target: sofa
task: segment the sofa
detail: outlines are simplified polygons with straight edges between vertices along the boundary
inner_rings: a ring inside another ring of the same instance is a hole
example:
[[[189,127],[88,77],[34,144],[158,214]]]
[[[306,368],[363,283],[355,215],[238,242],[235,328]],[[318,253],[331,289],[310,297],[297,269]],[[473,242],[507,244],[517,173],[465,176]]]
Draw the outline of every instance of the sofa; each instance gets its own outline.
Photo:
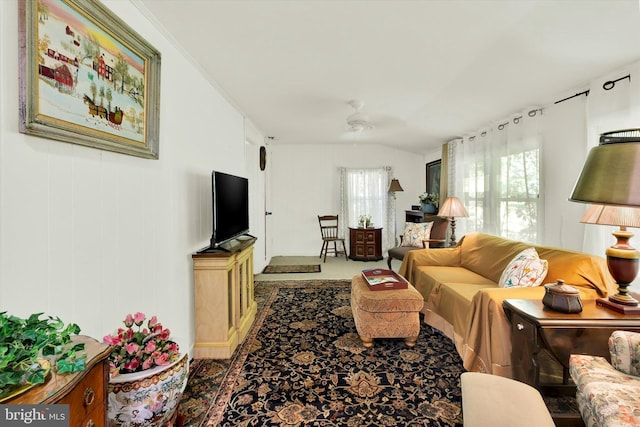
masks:
[[[581,415],[587,427],[606,426],[627,427],[640,425],[640,333],[625,331],[614,331],[609,338],[608,343],[611,359],[611,365],[604,357],[574,354],[570,356],[569,367],[570,374],[577,387],[576,398]]]
[[[482,233],[471,233],[464,236],[456,246],[451,248],[414,250],[406,254],[399,271],[421,294],[425,301],[423,309],[424,321],[453,340],[466,370],[489,373],[511,378],[511,357],[510,324],[501,305],[505,299],[542,299],[545,291],[543,284],[556,282],[560,279],[577,288],[583,300],[592,300],[616,291],[616,285],[609,273],[604,258],[564,249],[534,245]],[[540,260],[546,264],[546,273],[535,286],[518,286],[500,287],[499,282],[508,267],[513,267],[516,256],[533,247]]]

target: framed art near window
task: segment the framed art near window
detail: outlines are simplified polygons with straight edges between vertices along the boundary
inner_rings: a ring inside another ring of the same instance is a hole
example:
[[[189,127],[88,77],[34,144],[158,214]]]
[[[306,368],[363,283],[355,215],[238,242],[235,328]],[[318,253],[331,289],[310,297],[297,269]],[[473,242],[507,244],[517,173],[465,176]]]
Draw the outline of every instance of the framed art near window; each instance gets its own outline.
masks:
[[[159,155],[160,53],[119,18],[97,0],[19,0],[19,61],[20,131],[27,134],[141,157],[157,159]]]
[[[426,192],[432,194],[440,194],[441,163],[441,160],[437,160],[426,164]]]

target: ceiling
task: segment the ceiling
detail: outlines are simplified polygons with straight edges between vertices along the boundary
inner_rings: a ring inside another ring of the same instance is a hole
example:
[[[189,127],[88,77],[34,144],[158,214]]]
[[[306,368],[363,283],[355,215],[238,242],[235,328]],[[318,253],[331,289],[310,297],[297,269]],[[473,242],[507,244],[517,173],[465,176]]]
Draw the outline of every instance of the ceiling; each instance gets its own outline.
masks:
[[[416,153],[432,152],[443,142],[462,135],[530,106],[544,106],[584,89],[591,79],[640,59],[640,0],[345,0],[239,0],[135,0],[135,4],[193,60],[213,84],[266,136],[273,137],[273,144],[349,143],[390,145]],[[374,129],[364,132],[349,132],[345,118],[356,111],[348,102],[353,99],[359,100]]]

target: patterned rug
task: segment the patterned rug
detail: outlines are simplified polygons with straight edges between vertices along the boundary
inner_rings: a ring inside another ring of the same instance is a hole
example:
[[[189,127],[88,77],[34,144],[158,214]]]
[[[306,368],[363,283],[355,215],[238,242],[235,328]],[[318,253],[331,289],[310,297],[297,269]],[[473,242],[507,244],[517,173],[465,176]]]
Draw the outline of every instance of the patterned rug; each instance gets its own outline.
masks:
[[[256,299],[259,305],[257,318],[248,336],[235,353],[232,361],[197,360],[192,363],[189,382],[179,408],[180,417],[184,426],[382,426],[424,425],[429,426],[462,426],[460,376],[463,371],[461,362],[450,340],[423,323],[416,347],[407,348],[402,340],[376,340],[372,348],[365,349],[358,338],[350,309],[350,281],[287,281],[283,282],[256,282]]]
[[[321,272],[321,266],[318,264],[314,265],[267,265],[264,269],[262,273],[265,274],[294,273],[317,273]]]

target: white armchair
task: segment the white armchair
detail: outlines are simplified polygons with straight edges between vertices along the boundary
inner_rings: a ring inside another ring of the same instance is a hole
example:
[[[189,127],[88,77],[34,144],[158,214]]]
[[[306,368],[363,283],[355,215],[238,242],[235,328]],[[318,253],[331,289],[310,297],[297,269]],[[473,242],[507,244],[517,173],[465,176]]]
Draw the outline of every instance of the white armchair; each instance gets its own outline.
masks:
[[[500,376],[476,372],[466,372],[461,375],[462,402],[464,427],[555,427],[555,424],[538,390],[522,382]]]

